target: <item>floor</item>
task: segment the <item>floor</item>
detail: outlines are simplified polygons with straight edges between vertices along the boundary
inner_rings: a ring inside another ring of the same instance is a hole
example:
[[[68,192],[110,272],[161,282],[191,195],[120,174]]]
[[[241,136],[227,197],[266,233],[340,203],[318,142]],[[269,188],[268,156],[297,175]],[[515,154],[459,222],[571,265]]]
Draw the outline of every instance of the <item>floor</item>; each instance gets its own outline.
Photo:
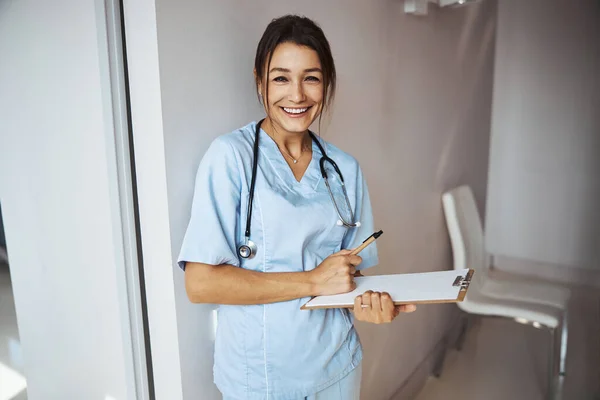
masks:
[[[506,319],[483,318],[475,320],[467,333],[462,351],[452,350],[448,351],[441,378],[430,378],[417,400],[543,400],[546,387],[546,353],[549,336],[547,331],[516,323]],[[591,290],[574,289],[570,308],[571,312],[569,346],[567,365],[568,376],[565,382],[563,400],[600,400],[600,294]],[[9,273],[8,268],[0,263],[0,400],[27,400],[26,384]]]
[[[549,343],[548,331],[501,318],[478,318],[469,331],[461,351],[452,350],[448,352],[441,378],[430,378],[416,400],[540,400],[545,399],[547,380],[547,347]],[[569,350],[567,361],[567,377],[564,383],[563,400],[600,400],[600,297],[596,291],[580,289],[574,289],[570,306],[570,315]]]
[[[24,368],[17,326],[12,289],[8,267],[5,263],[0,262],[0,400],[26,400],[26,381],[24,375]]]

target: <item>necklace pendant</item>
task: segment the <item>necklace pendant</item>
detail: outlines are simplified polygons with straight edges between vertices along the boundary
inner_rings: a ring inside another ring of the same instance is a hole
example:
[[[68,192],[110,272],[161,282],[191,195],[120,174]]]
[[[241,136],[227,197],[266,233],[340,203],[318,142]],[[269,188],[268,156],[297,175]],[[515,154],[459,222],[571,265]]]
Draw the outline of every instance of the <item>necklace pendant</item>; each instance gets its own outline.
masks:
[[[293,159],[293,163],[296,164],[297,162],[297,160],[295,159]]]

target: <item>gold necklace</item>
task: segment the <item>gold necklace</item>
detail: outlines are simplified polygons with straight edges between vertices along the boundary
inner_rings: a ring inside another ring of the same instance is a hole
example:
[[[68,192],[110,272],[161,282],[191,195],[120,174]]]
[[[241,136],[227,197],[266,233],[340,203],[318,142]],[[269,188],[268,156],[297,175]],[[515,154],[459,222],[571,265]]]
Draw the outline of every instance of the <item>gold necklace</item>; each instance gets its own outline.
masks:
[[[288,157],[292,159],[293,163],[296,164],[302,157],[304,153],[305,149],[309,149],[309,146],[304,146],[304,144],[301,148],[301,153],[299,157],[297,159],[292,156],[284,147],[282,152],[282,146],[280,146],[277,142],[271,135],[267,133],[272,139],[275,143],[278,148],[283,155],[287,155]]]
[[[286,155],[291,158],[294,164],[296,164],[302,157],[304,153],[305,147],[302,147],[301,149],[301,153],[299,157],[297,159],[295,158],[284,148],[283,149]],[[276,142],[277,146],[281,152],[282,148]]]

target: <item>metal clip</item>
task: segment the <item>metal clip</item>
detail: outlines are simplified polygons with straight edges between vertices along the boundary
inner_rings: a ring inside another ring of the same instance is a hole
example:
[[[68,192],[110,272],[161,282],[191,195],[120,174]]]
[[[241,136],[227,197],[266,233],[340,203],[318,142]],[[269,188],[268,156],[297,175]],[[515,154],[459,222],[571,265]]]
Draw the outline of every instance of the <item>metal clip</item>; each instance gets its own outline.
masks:
[[[465,276],[457,276],[453,284],[453,287],[459,287],[462,289],[467,289],[471,281],[471,276],[472,275],[468,274]]]

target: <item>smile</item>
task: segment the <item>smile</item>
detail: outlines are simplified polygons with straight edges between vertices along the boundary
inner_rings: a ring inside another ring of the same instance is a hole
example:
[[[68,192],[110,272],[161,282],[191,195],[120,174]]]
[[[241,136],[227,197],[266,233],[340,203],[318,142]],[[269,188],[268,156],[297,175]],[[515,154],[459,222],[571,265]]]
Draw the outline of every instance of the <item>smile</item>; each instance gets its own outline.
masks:
[[[281,107],[287,114],[295,116],[299,116],[306,113],[311,107],[297,108]]]

